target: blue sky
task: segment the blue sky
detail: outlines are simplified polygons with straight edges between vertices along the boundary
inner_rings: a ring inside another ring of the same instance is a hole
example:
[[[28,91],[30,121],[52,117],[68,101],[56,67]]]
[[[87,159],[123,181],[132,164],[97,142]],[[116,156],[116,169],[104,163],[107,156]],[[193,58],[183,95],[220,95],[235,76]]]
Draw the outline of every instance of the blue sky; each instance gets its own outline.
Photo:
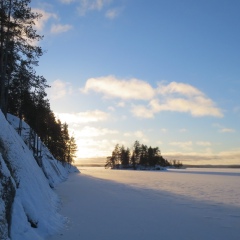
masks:
[[[105,157],[110,155],[116,143],[131,147],[135,139],[149,146],[159,146],[163,156],[169,159],[176,158],[186,163],[197,164],[240,164],[240,93],[240,47],[239,14],[240,4],[239,0],[204,0],[200,1],[184,0],[153,0],[149,1],[137,0],[55,0],[50,3],[42,0],[31,3],[34,10],[42,13],[43,17],[36,23],[36,30],[45,36],[40,45],[47,51],[40,61],[37,71],[47,79],[51,87],[48,91],[51,107],[58,117],[69,124],[70,131],[74,133],[79,148],[78,157],[83,158]]]

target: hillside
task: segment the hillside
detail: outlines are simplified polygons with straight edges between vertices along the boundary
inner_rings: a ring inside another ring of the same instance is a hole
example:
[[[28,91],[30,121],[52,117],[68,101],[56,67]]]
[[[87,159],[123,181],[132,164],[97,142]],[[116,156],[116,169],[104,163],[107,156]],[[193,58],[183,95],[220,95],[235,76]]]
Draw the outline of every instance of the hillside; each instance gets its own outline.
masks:
[[[38,141],[39,146],[41,146],[41,154],[36,157],[26,144],[24,138],[31,129],[26,123],[22,123],[22,136],[21,138],[15,129],[18,125],[18,118],[8,114],[8,122],[0,110],[0,240],[10,239],[15,240],[37,240],[43,239],[47,236],[52,234],[58,230],[65,221],[64,217],[58,214],[57,210],[59,206],[59,198],[52,189],[57,184],[65,180],[70,172],[78,170],[74,167],[67,164],[64,166],[58,161],[53,156],[42,142]]]

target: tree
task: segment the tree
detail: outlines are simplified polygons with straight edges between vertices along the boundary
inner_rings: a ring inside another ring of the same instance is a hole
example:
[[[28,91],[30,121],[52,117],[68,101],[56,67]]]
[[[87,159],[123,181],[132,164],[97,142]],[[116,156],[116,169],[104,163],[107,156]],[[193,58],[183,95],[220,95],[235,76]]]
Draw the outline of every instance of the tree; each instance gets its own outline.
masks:
[[[148,164],[148,148],[147,146],[142,144],[140,150],[140,160],[139,164],[145,166],[149,165]]]
[[[135,167],[138,163],[139,165],[140,160],[141,150],[141,146],[139,142],[140,141],[135,141],[133,147],[133,151],[131,159],[131,162],[135,170]]]
[[[33,13],[29,5],[31,1],[29,0],[1,0],[0,3],[0,108],[6,116],[7,111],[8,97],[9,85],[11,84],[12,76],[21,70],[23,63],[26,71],[30,74],[33,72],[33,66],[36,66],[38,63],[37,59],[42,55],[42,48],[33,43],[42,39],[42,36],[38,35],[36,31],[33,27],[35,23],[34,23],[41,15],[37,13]],[[28,78],[29,81],[32,78]]]
[[[70,164],[73,163],[76,156],[77,149],[77,145],[74,137],[73,135],[69,140],[68,145],[68,151],[67,160],[66,162]]]
[[[140,144],[139,141],[135,141],[133,147],[132,154],[131,156],[129,148],[126,149],[123,145],[119,148],[119,144],[116,144],[114,151],[112,152],[112,156],[107,158],[106,166],[104,167],[109,168],[107,167],[116,168],[120,162],[123,168],[127,168],[129,167],[129,163],[131,164],[133,169],[137,169],[137,166],[153,167],[157,165],[163,166],[170,166],[170,164],[167,160],[162,157],[160,149],[157,147],[153,148],[146,145]],[[174,164],[176,165],[177,163],[175,160]]]
[[[124,166],[128,166],[130,162],[130,150],[129,148],[125,149],[125,148],[123,145],[120,149],[121,161],[121,165]]]

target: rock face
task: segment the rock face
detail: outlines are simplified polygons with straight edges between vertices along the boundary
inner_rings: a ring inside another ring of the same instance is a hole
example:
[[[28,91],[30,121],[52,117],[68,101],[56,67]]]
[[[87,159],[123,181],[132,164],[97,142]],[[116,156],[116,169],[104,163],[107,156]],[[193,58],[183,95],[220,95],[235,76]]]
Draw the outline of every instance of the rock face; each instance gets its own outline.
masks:
[[[6,240],[8,237],[10,229],[11,217],[11,210],[15,195],[16,191],[15,183],[11,176],[11,175],[3,159],[1,153],[0,155],[0,239]]]
[[[14,240],[22,240],[43,239],[47,236],[52,234],[58,230],[63,224],[65,220],[62,216],[58,214],[57,210],[59,206],[59,201],[58,197],[52,189],[56,184],[66,179],[70,171],[77,171],[76,168],[69,165],[64,166],[55,159],[43,144],[43,147],[40,165],[21,137],[19,136],[14,128],[14,116],[10,117],[11,126],[0,111],[0,239],[3,240],[9,239]],[[27,130],[29,126],[24,123]]]

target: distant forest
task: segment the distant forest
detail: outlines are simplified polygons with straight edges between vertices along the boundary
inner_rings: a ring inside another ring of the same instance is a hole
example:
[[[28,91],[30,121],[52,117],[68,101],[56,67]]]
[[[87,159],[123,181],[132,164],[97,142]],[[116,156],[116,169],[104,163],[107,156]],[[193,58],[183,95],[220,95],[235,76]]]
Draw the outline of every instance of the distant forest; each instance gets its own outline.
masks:
[[[170,161],[167,160],[162,157],[160,149],[157,147],[149,147],[146,145],[142,144],[141,145],[139,141],[135,141],[132,148],[132,152],[129,148],[125,148],[123,145],[121,146],[117,143],[112,153],[112,156],[107,157],[107,162],[106,160],[105,168],[120,169],[118,168],[125,169],[150,169],[154,168],[160,170],[160,167],[166,167],[173,166],[177,168],[183,167],[181,162],[176,160]]]
[[[44,77],[37,74],[34,68],[38,66],[38,59],[43,55],[43,51],[38,43],[43,37],[38,34],[34,27],[36,21],[43,16],[40,14],[32,11],[30,7],[31,0],[11,0],[7,1],[1,1],[0,10],[0,108],[5,116],[9,113],[19,117],[19,133],[21,133],[21,121],[24,120],[32,127],[51,152],[55,158],[63,162],[72,163],[74,159],[77,148],[74,137],[69,135],[68,129],[68,125],[57,120],[50,106],[49,100],[47,99],[46,88],[48,88],[47,81]]]

